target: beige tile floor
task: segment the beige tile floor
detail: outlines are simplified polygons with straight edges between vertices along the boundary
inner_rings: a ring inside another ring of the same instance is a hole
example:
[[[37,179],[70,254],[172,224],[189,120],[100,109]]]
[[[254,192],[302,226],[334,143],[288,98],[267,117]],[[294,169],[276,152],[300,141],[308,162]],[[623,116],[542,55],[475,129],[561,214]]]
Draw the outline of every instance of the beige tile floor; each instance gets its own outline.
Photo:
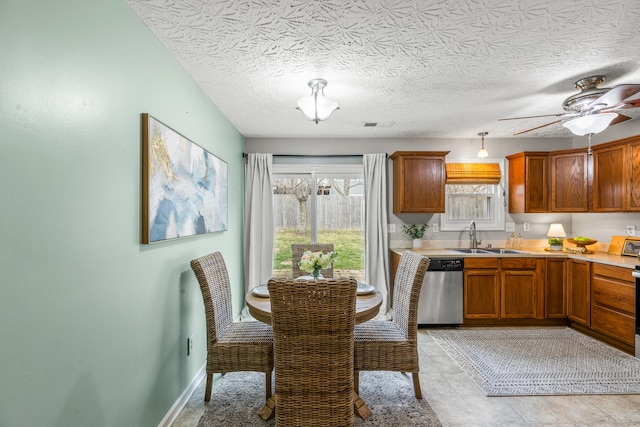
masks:
[[[640,426],[640,395],[590,395],[556,396],[492,397],[486,397],[475,384],[456,364],[429,335],[427,329],[419,329],[421,371],[420,376],[423,394],[437,414],[444,427],[503,426],[517,427],[548,426],[576,427],[581,426]],[[175,427],[191,427],[196,426],[204,410],[203,400],[204,386],[203,382],[173,425]]]

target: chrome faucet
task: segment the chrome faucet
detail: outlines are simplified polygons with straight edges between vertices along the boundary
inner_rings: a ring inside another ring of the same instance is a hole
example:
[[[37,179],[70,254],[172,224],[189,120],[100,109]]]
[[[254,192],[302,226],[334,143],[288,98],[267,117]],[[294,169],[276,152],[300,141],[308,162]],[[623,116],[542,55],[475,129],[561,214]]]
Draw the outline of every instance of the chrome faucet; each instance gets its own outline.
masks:
[[[478,245],[478,243],[480,243],[483,241],[478,241],[477,236],[476,224],[475,221],[471,221],[469,236],[470,236],[470,242],[471,248],[476,249],[477,249]]]

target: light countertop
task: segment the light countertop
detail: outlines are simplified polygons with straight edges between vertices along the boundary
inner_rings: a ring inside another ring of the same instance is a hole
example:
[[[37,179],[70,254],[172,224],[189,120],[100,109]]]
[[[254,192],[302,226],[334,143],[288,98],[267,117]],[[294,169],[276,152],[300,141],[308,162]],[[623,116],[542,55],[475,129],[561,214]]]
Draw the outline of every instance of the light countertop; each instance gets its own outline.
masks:
[[[403,248],[391,248],[393,252],[400,254],[404,251],[409,250],[431,258],[458,257],[458,258],[475,257],[561,257],[569,259],[575,259],[612,265],[626,268],[633,269],[640,264],[638,257],[632,256],[627,256],[613,255],[606,252],[596,252],[593,254],[577,254],[561,251],[548,251],[543,248],[533,248],[525,247],[520,251],[523,253],[514,254],[486,253],[470,254],[457,252],[451,249],[430,247],[421,249]]]

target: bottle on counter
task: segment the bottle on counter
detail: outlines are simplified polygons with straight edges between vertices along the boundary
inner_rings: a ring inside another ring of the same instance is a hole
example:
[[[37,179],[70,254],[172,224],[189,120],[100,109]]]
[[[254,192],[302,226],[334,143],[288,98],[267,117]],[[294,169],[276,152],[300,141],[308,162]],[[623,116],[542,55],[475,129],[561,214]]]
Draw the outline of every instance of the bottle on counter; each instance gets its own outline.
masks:
[[[518,233],[518,235],[516,239],[515,249],[521,250],[523,246],[523,239],[520,233]]]
[[[515,241],[514,233],[511,233],[511,234],[508,238],[505,245],[507,249],[510,249],[514,247],[514,239]]]

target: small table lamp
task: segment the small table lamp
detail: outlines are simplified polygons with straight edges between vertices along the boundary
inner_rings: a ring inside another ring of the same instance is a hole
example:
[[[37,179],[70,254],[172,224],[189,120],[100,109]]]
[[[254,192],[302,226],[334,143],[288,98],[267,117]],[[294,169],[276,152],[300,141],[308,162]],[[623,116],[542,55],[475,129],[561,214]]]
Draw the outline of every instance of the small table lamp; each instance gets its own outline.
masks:
[[[563,238],[567,236],[563,228],[562,224],[551,224],[548,231],[547,235],[549,239],[550,250],[562,250],[563,246]]]

